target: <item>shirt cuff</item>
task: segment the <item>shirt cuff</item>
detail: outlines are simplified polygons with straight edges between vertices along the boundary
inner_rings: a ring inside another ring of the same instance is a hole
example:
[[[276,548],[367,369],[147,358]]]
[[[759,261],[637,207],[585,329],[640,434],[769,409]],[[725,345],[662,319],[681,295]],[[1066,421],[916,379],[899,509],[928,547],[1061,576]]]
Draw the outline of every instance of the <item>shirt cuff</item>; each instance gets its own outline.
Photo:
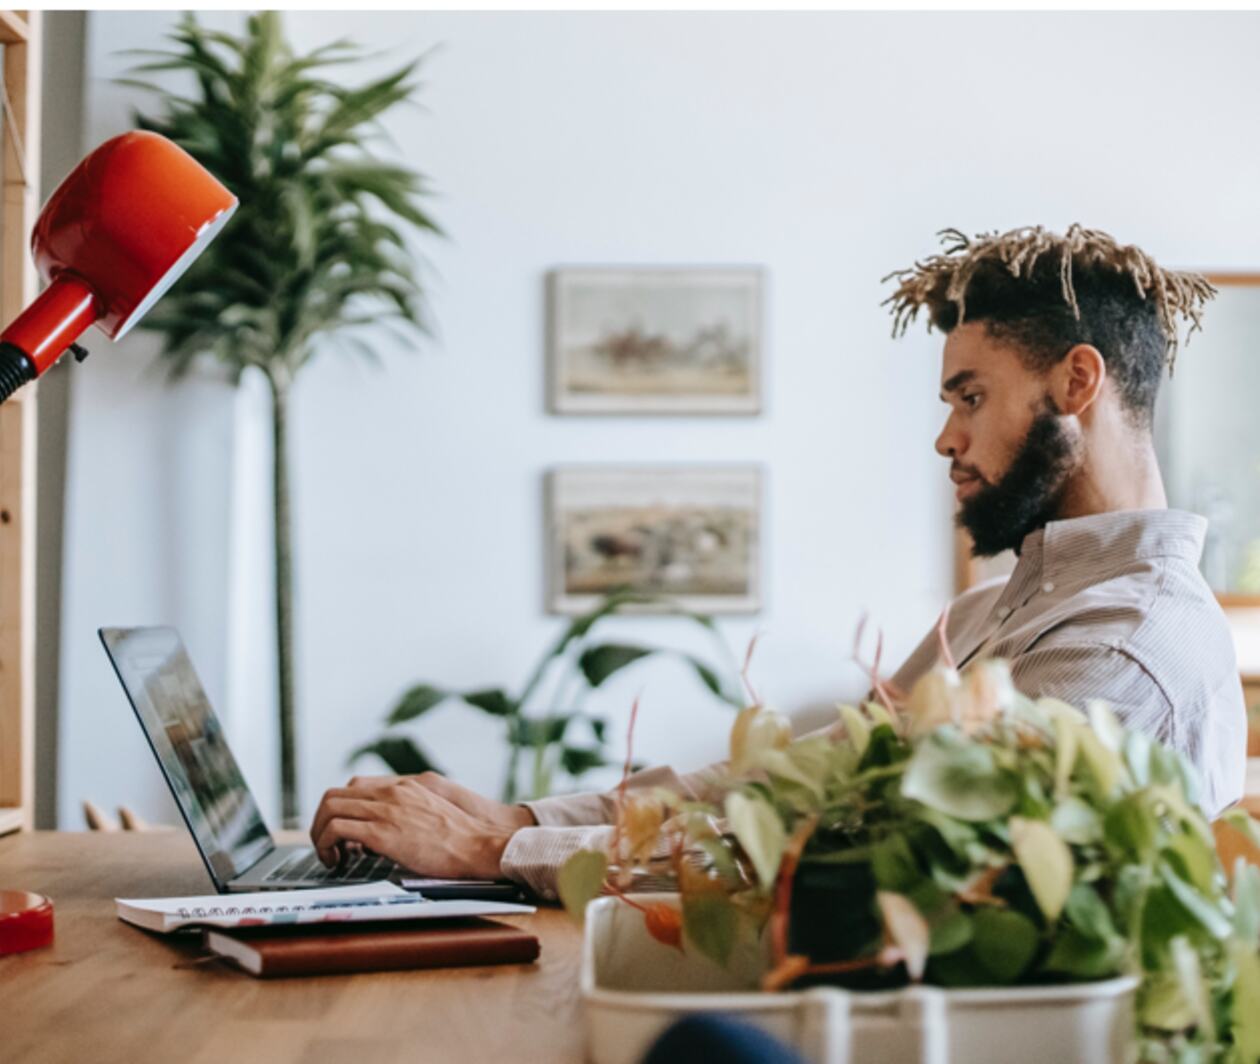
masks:
[[[575,853],[582,850],[595,850],[606,853],[612,841],[613,828],[608,826],[566,827],[541,826],[520,829],[513,834],[501,858],[501,871],[503,875],[527,887],[541,898],[551,901],[557,900],[557,876],[564,863]]]
[[[545,798],[520,803],[530,810],[539,826],[557,827],[568,826],[585,826],[607,824],[613,820],[610,796],[596,793],[586,793]]]

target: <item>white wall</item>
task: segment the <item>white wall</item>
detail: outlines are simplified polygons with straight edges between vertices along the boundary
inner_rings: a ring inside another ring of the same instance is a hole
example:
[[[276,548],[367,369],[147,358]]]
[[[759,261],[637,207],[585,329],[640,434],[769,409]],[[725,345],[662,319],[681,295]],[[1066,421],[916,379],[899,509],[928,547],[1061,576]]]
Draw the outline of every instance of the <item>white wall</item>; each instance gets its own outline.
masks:
[[[287,17],[300,49],[346,35],[388,53],[374,71],[440,44],[426,65],[423,108],[401,109],[388,120],[398,154],[431,175],[440,194],[431,207],[452,239],[424,243],[439,338],[408,352],[380,335],[383,371],[325,351],[299,385],[294,409],[302,791],[308,812],[404,685],[424,677],[455,685],[517,684],[561,622],[542,613],[541,474],[566,461],[758,461],[768,469],[765,613],[722,626],[736,648],[764,627],[755,674],[772,701],[794,712],[860,691],[863,680],[846,659],[856,619],[868,608],[886,630],[890,662],[907,653],[949,595],[949,498],[943,462],[930,449],[942,413],[936,398],[938,336],[891,341],[879,276],[934,250],[934,231],[1087,222],[1139,243],[1168,264],[1254,269],[1260,259],[1260,142],[1252,135],[1260,78],[1253,51],[1260,21],[1254,14],[470,14],[324,12]],[[151,338],[100,350],[77,375],[72,421],[62,687],[62,823],[75,825],[80,796],[164,815],[161,783],[92,633],[98,624],[168,621],[180,625],[268,811],[275,810],[267,606],[265,427],[259,394],[205,382],[168,389],[150,376]],[[763,263],[769,272],[767,414],[754,420],[560,419],[543,414],[543,273],[560,263]],[[691,765],[721,753],[728,718],[665,666],[648,677],[638,749],[647,758]],[[131,93],[108,83],[125,63],[115,51],[154,41],[171,15],[107,11],[89,18],[88,143],[125,129]],[[430,746],[462,781],[492,791],[503,763],[488,720],[444,709],[424,726]],[[607,697],[621,719],[640,682],[626,677]],[[678,639],[670,626],[641,620],[630,631],[643,639]]]

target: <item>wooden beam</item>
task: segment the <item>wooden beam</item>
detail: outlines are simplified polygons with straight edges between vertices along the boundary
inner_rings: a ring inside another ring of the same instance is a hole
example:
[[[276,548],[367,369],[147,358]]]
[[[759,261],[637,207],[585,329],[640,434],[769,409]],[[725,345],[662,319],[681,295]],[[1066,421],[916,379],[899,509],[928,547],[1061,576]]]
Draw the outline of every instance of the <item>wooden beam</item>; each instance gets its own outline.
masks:
[[[29,247],[29,240],[38,209],[40,142],[40,115],[39,102],[40,56],[37,48],[23,43],[6,46],[4,52],[4,86],[11,109],[17,136],[12,137],[7,121],[3,131],[3,245],[0,251],[0,319],[6,325],[17,317],[37,292],[38,278]],[[39,27],[40,12],[31,12],[32,26]]]
[[[29,810],[33,801],[34,527],[35,427],[36,403],[29,401],[0,404],[0,806],[15,806]]]
[[[29,39],[30,33],[28,20],[16,11],[8,10],[0,10],[0,43],[7,45],[12,44],[26,43]]]
[[[34,774],[34,634],[36,389],[29,385],[0,407],[0,806],[2,830],[33,824]],[[27,245],[38,207],[40,142],[40,12],[31,10],[24,19],[12,12],[0,12],[0,34],[17,19],[24,27],[23,40],[4,44],[3,84],[10,113],[0,125],[3,173],[0,225],[0,326],[9,324],[37,294],[37,274]]]
[[[1252,272],[1222,272],[1205,273],[1207,280],[1215,286],[1260,286],[1260,273]]]

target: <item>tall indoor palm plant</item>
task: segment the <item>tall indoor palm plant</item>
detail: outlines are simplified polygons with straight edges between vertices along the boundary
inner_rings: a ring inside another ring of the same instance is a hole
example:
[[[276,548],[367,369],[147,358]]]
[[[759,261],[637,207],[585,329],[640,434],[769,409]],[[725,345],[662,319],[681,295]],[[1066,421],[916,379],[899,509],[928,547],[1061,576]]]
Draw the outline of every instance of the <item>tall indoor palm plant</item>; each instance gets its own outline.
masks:
[[[421,290],[404,239],[406,226],[436,234],[439,228],[418,204],[427,187],[418,172],[377,159],[367,146],[382,112],[412,97],[417,60],[381,78],[354,87],[327,79],[328,68],[364,58],[363,52],[342,40],[298,57],[285,40],[278,14],[266,11],[249,17],[243,37],[210,30],[188,16],[169,36],[171,49],[147,52],[134,74],[187,71],[195,78],[196,92],[177,96],[141,80],[127,83],[161,93],[164,108],[159,115],[135,115],[136,125],[169,136],[212,171],[240,198],[240,208],[225,230],[144,323],[164,336],[163,356],[173,377],[184,376],[203,355],[227,365],[235,382],[250,366],[261,372],[269,386],[273,412],[274,546],[282,818],[291,827],[298,818],[294,723],[292,564],[287,432],[290,389],[322,339],[333,336],[370,355],[365,343],[346,332],[390,318],[421,329]]]

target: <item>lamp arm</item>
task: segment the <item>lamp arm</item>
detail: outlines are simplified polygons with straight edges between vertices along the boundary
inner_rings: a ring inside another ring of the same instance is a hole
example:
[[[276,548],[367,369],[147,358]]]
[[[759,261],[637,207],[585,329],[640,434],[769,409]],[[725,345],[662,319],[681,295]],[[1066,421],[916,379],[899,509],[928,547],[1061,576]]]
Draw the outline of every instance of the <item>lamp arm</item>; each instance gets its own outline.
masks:
[[[96,296],[86,283],[72,274],[63,272],[0,334],[0,403],[20,387],[39,376],[55,363],[99,316]]]

